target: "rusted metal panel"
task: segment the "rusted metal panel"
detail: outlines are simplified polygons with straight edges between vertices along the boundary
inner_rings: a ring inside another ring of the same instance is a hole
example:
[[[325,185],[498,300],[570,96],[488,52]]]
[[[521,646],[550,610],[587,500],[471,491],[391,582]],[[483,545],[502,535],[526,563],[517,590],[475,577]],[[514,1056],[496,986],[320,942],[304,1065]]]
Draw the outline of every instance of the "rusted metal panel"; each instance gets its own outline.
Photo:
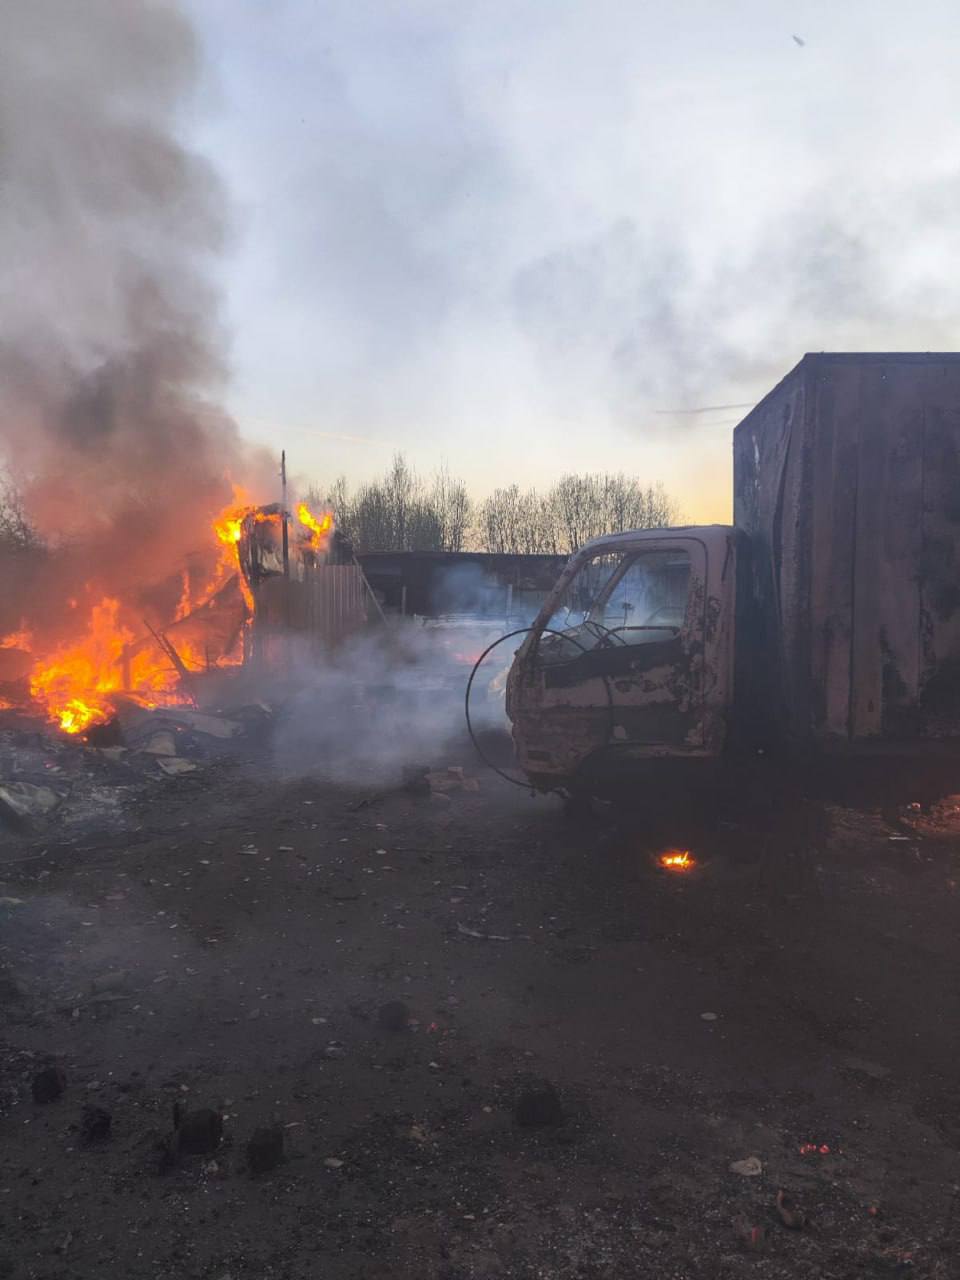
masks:
[[[931,736],[956,732],[960,716],[960,364],[953,360],[926,368],[922,510],[922,544],[918,575],[921,600],[919,702],[924,723]]]
[[[841,738],[848,736],[850,725],[850,669],[852,634],[857,462],[860,414],[860,368],[855,365],[835,365],[829,378],[815,367],[807,374],[805,394],[816,424],[813,470],[813,510],[811,564],[811,610],[812,614],[811,679],[814,695],[812,719],[814,733]]]
[[[960,356],[956,355],[808,355],[735,431],[735,520],[750,536],[757,569],[755,593],[782,710],[781,723],[791,738],[895,739],[960,732],[960,679],[951,700],[946,691],[960,665]]]
[[[797,581],[796,537],[783,531],[796,519],[798,477],[796,437],[802,434],[805,399],[804,380],[794,371],[749,414],[734,432],[734,522],[750,541],[749,583],[743,582],[739,597],[737,648],[737,699],[749,705],[749,716],[766,716],[774,723],[788,723],[793,727],[798,716],[806,718],[806,708],[798,706],[798,685],[789,679],[785,667],[796,670],[799,634],[796,625],[798,598],[802,596],[802,585]]]
[[[854,629],[851,668],[851,736],[856,739],[911,734],[918,695],[919,669],[919,599],[918,572],[921,537],[921,498],[922,494],[924,367],[899,364],[870,363],[861,368],[861,421],[856,498],[856,554],[854,578]]]

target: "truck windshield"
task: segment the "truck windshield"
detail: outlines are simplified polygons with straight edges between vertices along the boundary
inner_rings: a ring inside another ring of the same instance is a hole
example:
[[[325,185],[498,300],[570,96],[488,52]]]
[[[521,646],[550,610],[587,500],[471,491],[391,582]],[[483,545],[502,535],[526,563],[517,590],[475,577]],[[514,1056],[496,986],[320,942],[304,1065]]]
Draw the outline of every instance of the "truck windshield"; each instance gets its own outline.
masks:
[[[690,578],[690,558],[684,550],[600,553],[586,561],[568,585],[559,604],[545,625],[549,630],[563,635],[543,635],[539,647],[540,658],[547,661],[567,661],[588,650],[603,646],[639,645],[662,642],[680,633],[686,612]]]

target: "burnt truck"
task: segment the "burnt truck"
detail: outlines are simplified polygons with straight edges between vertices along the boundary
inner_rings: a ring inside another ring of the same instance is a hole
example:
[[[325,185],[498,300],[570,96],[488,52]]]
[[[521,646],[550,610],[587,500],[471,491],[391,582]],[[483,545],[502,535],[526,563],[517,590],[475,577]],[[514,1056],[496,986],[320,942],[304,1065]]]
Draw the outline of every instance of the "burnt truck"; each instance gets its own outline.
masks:
[[[575,791],[624,761],[717,761],[741,753],[889,753],[960,741],[960,354],[809,354],[734,428],[734,524],[653,529],[614,534],[591,541],[572,557],[515,655],[507,683],[507,707],[519,765],[535,789]]]

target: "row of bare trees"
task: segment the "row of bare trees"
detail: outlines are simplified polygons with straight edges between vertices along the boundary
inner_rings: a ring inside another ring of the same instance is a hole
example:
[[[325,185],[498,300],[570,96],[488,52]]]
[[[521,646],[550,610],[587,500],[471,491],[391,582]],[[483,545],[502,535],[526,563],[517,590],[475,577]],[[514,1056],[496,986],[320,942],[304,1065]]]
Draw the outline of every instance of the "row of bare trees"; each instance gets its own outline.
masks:
[[[661,485],[643,486],[635,478],[620,474],[565,475],[547,490],[521,489],[516,485],[499,488],[481,502],[472,501],[463,482],[442,468],[425,482],[399,453],[385,475],[352,491],[342,476],[328,493],[315,488],[308,495],[312,502],[331,506],[337,526],[359,552],[378,550],[484,551],[520,554],[568,554],[593,537],[627,529],[660,527],[679,522],[678,508]]]
[[[340,477],[328,493],[313,487],[308,494],[309,503],[332,508],[336,529],[351,541],[356,551],[401,550],[461,551],[465,548],[470,530],[473,506],[463,482],[451,477],[444,466],[425,482],[408,463],[402,454],[396,454],[387,473],[380,479],[364,483],[352,494],[345,477]]]
[[[594,537],[625,530],[663,527],[680,521],[677,506],[660,484],[643,487],[635,478],[620,474],[591,473],[583,475],[567,474],[545,491],[533,489],[522,490],[515,485],[495,490],[477,509],[475,535],[482,549],[493,552],[569,554]]]

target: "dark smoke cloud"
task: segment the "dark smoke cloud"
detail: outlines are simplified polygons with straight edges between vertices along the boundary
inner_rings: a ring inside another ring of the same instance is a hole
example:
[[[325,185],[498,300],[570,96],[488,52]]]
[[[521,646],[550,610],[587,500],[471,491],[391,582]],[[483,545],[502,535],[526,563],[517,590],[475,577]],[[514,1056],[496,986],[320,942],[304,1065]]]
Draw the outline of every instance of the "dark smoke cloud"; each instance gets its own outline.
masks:
[[[209,165],[177,141],[198,73],[198,49],[191,29],[177,5],[156,0],[5,0],[0,58],[0,449],[23,495],[27,515],[47,540],[64,551],[47,562],[46,579],[31,584],[29,607],[62,605],[63,593],[91,578],[99,590],[129,594],[178,569],[191,553],[209,544],[209,516],[231,497],[231,481],[254,480],[269,467],[266,457],[248,455],[232,422],[216,407],[226,374],[211,271],[225,238],[223,190]],[[23,603],[6,601],[7,615]]]

